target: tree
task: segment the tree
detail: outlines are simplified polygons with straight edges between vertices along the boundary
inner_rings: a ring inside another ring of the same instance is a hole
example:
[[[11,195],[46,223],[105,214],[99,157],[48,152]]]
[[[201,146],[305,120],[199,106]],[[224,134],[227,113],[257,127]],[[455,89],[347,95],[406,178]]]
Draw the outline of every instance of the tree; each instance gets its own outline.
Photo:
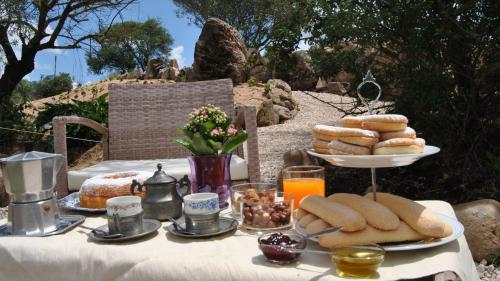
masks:
[[[453,201],[463,201],[475,198],[498,198],[498,189],[500,170],[500,148],[495,140],[500,139],[500,112],[498,108],[500,101],[500,82],[498,75],[500,68],[500,2],[492,0],[480,1],[412,1],[398,0],[394,1],[374,0],[369,1],[317,0],[315,6],[316,11],[309,27],[313,43],[317,45],[321,58],[316,60],[317,66],[324,71],[334,74],[340,70],[357,70],[356,85],[370,66],[378,81],[385,81],[401,91],[390,111],[407,115],[411,124],[421,133],[428,143],[439,146],[442,150],[435,161],[419,161],[406,170],[404,181],[400,180],[398,193],[403,195],[428,194],[428,190],[419,191],[409,184],[408,175],[422,176],[433,189],[432,197],[439,197]],[[375,49],[379,58],[384,58],[382,63],[366,56],[368,49]],[[343,60],[338,60],[339,53],[345,53]],[[397,186],[396,182],[391,182],[390,188]],[[383,90],[386,94],[390,88],[386,86]],[[356,56],[353,60],[349,53]]]
[[[38,52],[49,49],[72,49],[81,47],[88,40],[96,37],[104,30],[94,31],[84,28],[84,24],[90,28],[94,25],[90,22],[96,22],[109,26],[122,10],[136,0],[41,0],[35,1],[21,0],[0,1],[0,45],[2,49],[2,55],[6,61],[0,81],[0,101],[3,108],[8,107],[12,92],[25,75],[29,74],[34,68],[35,57]],[[20,55],[16,55],[15,48],[20,47]]]
[[[56,95],[64,92],[72,90],[72,79],[68,73],[62,73],[56,76],[52,75],[43,76],[38,83],[36,83],[34,94],[34,98],[43,98]]]
[[[159,19],[149,19],[142,23],[138,22],[130,21],[114,24],[105,35],[95,39],[99,46],[98,48],[87,53],[87,63],[93,73],[102,74],[103,70],[125,72],[136,67],[139,67],[145,70],[149,60],[153,58],[159,58],[167,62],[173,40],[171,36],[168,32],[161,24]]]
[[[253,0],[243,1],[221,0],[174,0],[174,2],[179,8],[177,12],[177,16],[186,16],[196,25],[200,27],[204,25],[206,19],[210,17],[218,17],[237,29],[241,34],[247,46],[253,48],[260,50],[269,45],[278,46],[285,48],[296,47],[302,37],[303,33],[302,26],[307,23],[310,1],[304,0]]]

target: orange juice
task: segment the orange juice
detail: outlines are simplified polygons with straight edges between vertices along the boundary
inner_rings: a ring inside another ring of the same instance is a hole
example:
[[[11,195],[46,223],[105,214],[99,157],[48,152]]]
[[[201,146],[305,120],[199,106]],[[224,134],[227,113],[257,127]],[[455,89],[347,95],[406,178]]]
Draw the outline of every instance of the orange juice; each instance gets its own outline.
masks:
[[[324,179],[320,178],[284,178],[283,181],[284,192],[292,194],[295,198],[294,209],[298,208],[300,202],[302,198],[308,195],[313,194],[323,196],[325,195],[325,184]]]

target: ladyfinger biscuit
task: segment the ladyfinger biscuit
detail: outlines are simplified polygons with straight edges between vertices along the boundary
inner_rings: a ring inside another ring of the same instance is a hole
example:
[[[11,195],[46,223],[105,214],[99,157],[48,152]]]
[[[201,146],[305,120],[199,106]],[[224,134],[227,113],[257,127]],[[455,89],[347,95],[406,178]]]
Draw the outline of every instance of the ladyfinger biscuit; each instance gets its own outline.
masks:
[[[314,221],[307,225],[306,229],[305,229],[308,234],[316,233],[327,229],[331,227],[331,225],[330,225],[323,220],[322,219],[318,219]]]
[[[322,154],[330,154],[329,148],[328,145],[329,143],[325,141],[319,140],[315,140],[314,142],[313,140],[312,146],[315,151]]]
[[[318,219],[318,217],[312,214],[308,214],[306,215],[300,219],[298,223],[299,225],[300,226],[304,228],[312,222]]]
[[[377,192],[376,201],[390,209],[405,222],[418,232],[426,236],[437,238],[446,237],[449,233],[444,222],[440,219],[437,216],[433,211],[420,204],[408,199],[396,195],[385,193]],[[366,197],[373,199],[373,193],[367,193]]]
[[[298,221],[299,220],[305,216],[305,215],[309,214],[308,212],[300,208],[298,208],[293,211],[293,215],[295,219],[296,220]]]
[[[351,232],[360,230],[366,228],[366,221],[363,216],[354,210],[344,205],[332,201],[324,197],[316,195],[310,195],[302,199],[300,207],[301,208],[322,219],[329,224],[333,226],[342,226],[344,231]]]
[[[361,214],[366,220],[369,225],[378,229],[383,230],[393,230],[398,228],[400,222],[398,216],[386,207],[381,204],[369,199],[356,194],[342,193],[336,193],[328,197],[328,199],[333,201],[347,206],[353,209]]]
[[[369,155],[372,153],[371,152],[370,148],[366,147],[349,144],[341,142],[341,141],[334,140],[330,142],[328,146],[330,149],[331,154],[337,154],[358,155]]]
[[[404,130],[407,126],[408,120],[405,116],[396,114],[381,114],[379,115],[367,115],[361,117],[361,128],[363,129],[372,130],[380,132],[400,131]]]
[[[382,133],[380,135],[380,140],[382,141],[390,139],[399,138],[409,138],[413,139],[416,138],[416,134],[415,130],[409,127],[406,127],[406,129],[401,131],[388,132]]]
[[[364,245],[372,243],[400,242],[405,241],[414,241],[429,238],[424,235],[417,232],[404,222],[401,220],[397,229],[388,231],[381,230],[368,226],[362,230],[354,232],[347,232],[341,231],[328,234],[318,237],[319,243],[322,247],[333,248],[360,245]]]
[[[361,121],[361,116],[346,116],[341,119],[341,123],[343,127],[354,128],[361,128],[361,124],[362,120]]]

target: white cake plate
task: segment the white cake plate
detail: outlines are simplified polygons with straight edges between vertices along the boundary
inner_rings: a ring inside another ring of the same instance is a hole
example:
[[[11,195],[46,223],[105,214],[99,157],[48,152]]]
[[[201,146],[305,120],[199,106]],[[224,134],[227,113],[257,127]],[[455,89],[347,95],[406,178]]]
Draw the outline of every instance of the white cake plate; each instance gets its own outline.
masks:
[[[440,150],[438,147],[426,145],[422,153],[416,154],[381,155],[334,155],[318,153],[312,150],[306,151],[311,155],[321,158],[329,162],[333,165],[338,166],[354,168],[383,168],[403,166],[407,166],[424,157],[438,153]]]

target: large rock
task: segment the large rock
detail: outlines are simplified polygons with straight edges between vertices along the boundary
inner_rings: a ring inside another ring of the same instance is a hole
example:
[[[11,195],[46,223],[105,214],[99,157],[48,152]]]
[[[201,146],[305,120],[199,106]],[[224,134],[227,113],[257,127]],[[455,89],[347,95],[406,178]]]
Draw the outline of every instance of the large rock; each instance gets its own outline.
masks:
[[[248,72],[247,65],[247,50],[241,36],[238,31],[222,20],[215,18],[208,18],[203,28],[195,47],[193,70],[194,70],[194,79],[199,80],[208,80],[226,78],[231,78],[235,84],[241,83],[246,81]]]
[[[278,105],[274,105],[273,107],[274,111],[278,114],[279,118],[279,122],[283,122],[292,118],[293,116],[291,111],[287,108],[283,106]]]
[[[257,126],[262,127],[267,126],[274,125],[279,123],[279,115],[275,112],[273,102],[270,100],[265,100],[258,109],[257,116]]]
[[[299,110],[297,101],[293,98],[291,88],[287,83],[281,80],[277,79],[270,79],[267,83],[271,85],[270,91],[266,95],[272,100],[274,104],[280,106],[285,107],[291,111],[295,110],[295,112]]]
[[[287,93],[291,93],[291,87],[285,81],[278,79],[270,79],[266,82],[269,84],[273,87],[286,91]]]
[[[494,255],[500,254],[500,204],[498,201],[491,199],[484,199],[456,205],[454,207],[457,218],[465,226],[465,236],[474,259],[478,261],[485,259],[491,262]]]
[[[291,78],[290,84],[294,90],[314,90],[317,82],[318,77],[317,77],[313,68],[311,64],[312,59],[308,52],[309,51],[301,50],[295,52],[291,54],[292,59],[296,61],[296,65]]]
[[[164,72],[162,70],[166,68],[165,64],[164,64],[163,60],[159,59],[150,59],[147,64],[147,68],[145,76],[146,79],[156,79],[160,78],[160,72]]]

